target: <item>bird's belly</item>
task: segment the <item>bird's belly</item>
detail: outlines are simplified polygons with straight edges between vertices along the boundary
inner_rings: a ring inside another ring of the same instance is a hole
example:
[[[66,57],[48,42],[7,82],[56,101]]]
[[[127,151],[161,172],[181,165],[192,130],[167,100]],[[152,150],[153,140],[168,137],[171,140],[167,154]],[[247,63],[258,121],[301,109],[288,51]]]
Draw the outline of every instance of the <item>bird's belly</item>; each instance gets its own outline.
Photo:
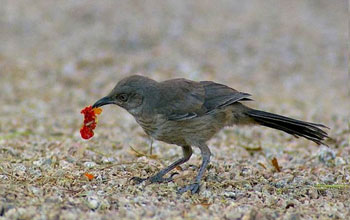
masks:
[[[169,121],[167,121],[161,124],[155,125],[155,123],[145,123],[145,121],[142,122],[138,121],[138,122],[145,132],[146,134],[150,136],[156,140],[162,141],[171,144],[176,144],[181,146],[186,145],[186,142],[184,141],[183,134],[181,126],[179,126],[175,123],[169,123]]]
[[[154,138],[158,140],[173,144],[182,145],[195,145],[198,143],[204,143],[207,141],[221,129],[224,125],[223,123],[219,123],[215,120],[212,120],[214,116],[206,115],[204,116],[195,118],[183,121],[167,121],[160,126],[154,134]]]
[[[170,144],[174,144],[182,146],[187,145],[195,145],[198,143],[204,143],[210,139],[214,135],[222,128],[226,126],[227,118],[227,112],[223,111],[218,111],[212,114],[203,115],[203,116],[181,121],[167,120],[160,116],[152,118],[153,119],[147,118],[147,120],[140,118],[136,118],[136,120],[146,133],[150,136],[157,140],[165,142]]]

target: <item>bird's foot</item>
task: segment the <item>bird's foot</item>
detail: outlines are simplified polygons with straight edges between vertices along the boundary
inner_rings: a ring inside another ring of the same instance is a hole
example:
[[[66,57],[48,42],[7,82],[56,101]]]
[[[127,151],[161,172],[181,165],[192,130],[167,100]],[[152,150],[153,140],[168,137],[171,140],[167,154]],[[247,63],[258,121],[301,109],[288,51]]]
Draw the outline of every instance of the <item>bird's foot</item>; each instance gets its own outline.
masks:
[[[129,180],[132,181],[136,183],[137,184],[139,184],[145,181],[147,181],[151,183],[165,183],[173,181],[173,176],[179,173],[174,172],[176,173],[171,174],[171,176],[166,178],[163,177],[163,175],[159,175],[157,174],[153,176],[146,178],[134,177]]]
[[[184,193],[188,191],[191,191],[192,194],[199,193],[200,185],[199,183],[193,183],[188,185],[184,187],[183,187],[178,190],[178,194],[180,194]]]
[[[134,177],[133,177],[128,181],[131,181],[137,184],[140,184],[148,179],[148,178]]]

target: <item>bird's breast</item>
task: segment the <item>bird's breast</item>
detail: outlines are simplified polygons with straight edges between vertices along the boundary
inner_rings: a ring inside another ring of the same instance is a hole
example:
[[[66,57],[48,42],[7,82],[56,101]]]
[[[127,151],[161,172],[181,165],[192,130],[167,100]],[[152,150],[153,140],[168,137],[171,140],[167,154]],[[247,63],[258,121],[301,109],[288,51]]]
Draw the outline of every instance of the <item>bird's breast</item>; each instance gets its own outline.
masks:
[[[145,116],[138,116],[140,117],[135,117],[135,118],[137,122],[143,129],[146,133],[146,134],[151,136],[155,138],[156,138],[156,134],[158,129],[162,123],[163,120],[157,116],[153,117]]]

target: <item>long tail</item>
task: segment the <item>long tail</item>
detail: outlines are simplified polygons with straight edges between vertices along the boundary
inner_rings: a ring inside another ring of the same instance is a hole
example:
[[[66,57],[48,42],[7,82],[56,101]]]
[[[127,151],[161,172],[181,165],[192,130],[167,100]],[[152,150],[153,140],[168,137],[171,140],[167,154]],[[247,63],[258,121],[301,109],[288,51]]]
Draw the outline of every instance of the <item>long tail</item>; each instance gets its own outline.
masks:
[[[256,122],[261,125],[276,129],[281,130],[292,135],[296,137],[303,137],[312,141],[318,144],[324,144],[324,139],[328,138],[328,134],[323,130],[319,128],[329,128],[321,124],[317,124],[298,120],[279,115],[254,109],[250,109],[245,113],[249,116]]]

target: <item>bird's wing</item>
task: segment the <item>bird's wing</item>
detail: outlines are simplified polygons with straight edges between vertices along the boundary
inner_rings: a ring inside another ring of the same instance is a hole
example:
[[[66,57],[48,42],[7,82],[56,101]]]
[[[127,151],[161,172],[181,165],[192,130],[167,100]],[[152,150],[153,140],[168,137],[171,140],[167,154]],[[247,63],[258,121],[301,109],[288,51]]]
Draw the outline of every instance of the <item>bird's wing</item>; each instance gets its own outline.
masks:
[[[200,83],[189,80],[183,79],[172,79],[160,83],[161,91],[161,97],[157,105],[157,112],[166,116],[168,120],[173,120],[177,121],[186,120],[202,115],[207,111],[204,106],[205,98],[205,91],[203,87]]]
[[[156,109],[157,112],[166,116],[168,120],[181,121],[190,119],[209,113],[215,109],[224,107],[238,101],[249,100],[249,94],[239,92],[227,86],[209,81],[205,81],[197,82],[184,79],[174,79],[161,82],[160,84],[162,93]]]
[[[215,109],[224,107],[232,104],[238,101],[247,101],[252,99],[248,98],[251,95],[247,93],[243,93],[222,84],[217,83],[210,81],[201,81],[200,83],[203,87],[205,91],[205,99],[204,106],[208,111],[209,112]]]

